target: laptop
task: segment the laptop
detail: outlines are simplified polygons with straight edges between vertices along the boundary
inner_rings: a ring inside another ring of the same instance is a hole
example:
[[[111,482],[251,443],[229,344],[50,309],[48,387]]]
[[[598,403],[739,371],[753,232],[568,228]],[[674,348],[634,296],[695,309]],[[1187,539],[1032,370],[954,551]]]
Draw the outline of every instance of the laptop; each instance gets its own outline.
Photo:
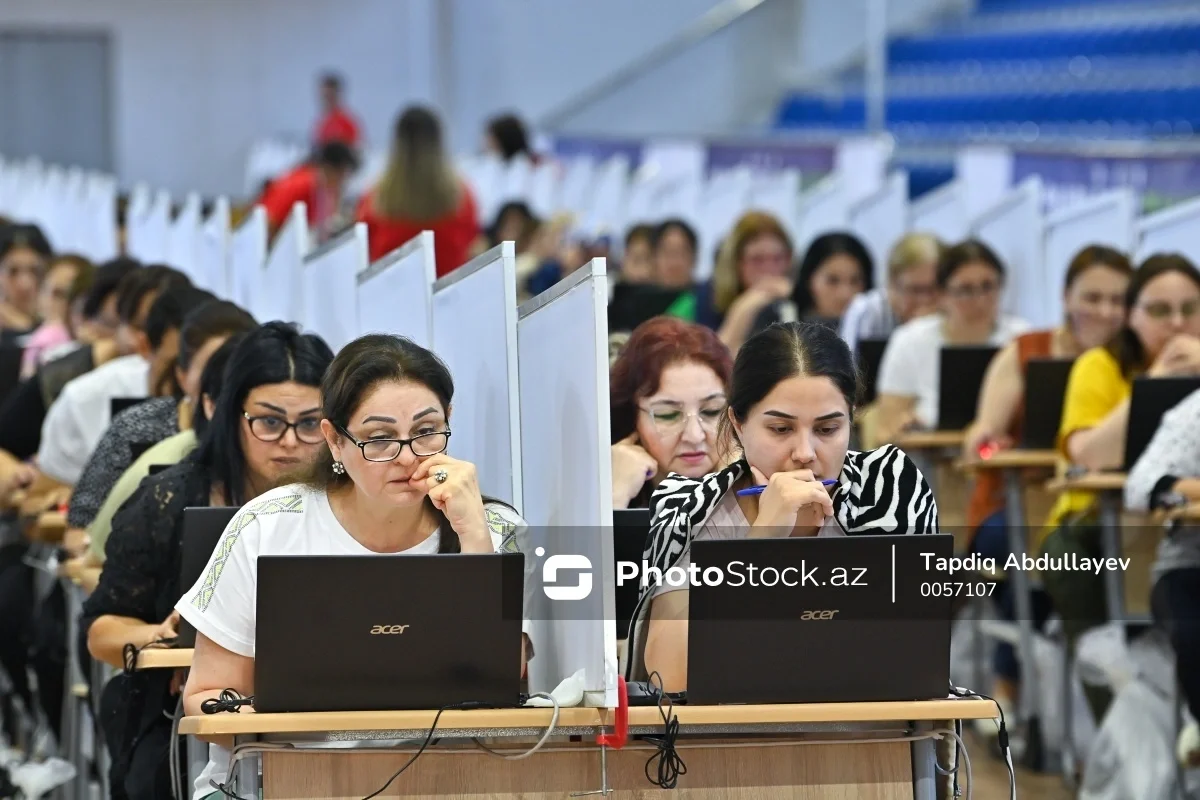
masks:
[[[692,541],[691,555],[698,574],[717,566],[726,580],[690,586],[687,700],[689,704],[732,704],[895,701],[945,698],[948,693],[952,592],[943,591],[950,574],[925,565],[924,554],[948,559],[954,550],[952,534],[929,535],[873,535]],[[787,578],[793,585],[771,581]]]
[[[519,553],[382,556],[259,556],[258,565],[254,708],[260,712],[299,712],[432,709],[469,702],[484,707],[513,707],[520,704],[520,670],[524,555]]]
[[[1139,377],[1133,381],[1128,424],[1126,434],[1124,471],[1129,473],[1153,438],[1164,413],[1172,408],[1200,387],[1200,377],[1167,377],[1159,378]]]
[[[857,342],[856,355],[856,364],[862,380],[863,391],[862,404],[866,405],[874,402],[877,396],[876,389],[878,374],[888,339],[862,339]]]
[[[110,400],[110,410],[111,418],[115,418],[123,411],[134,406],[138,405],[149,398],[143,397],[112,397]]]
[[[0,348],[0,403],[20,384],[20,372],[24,350],[20,347],[10,344],[2,344]]]
[[[998,350],[995,346],[955,346],[942,348],[940,354],[938,429],[943,430],[962,430],[969,426],[975,419],[981,386],[988,366]]]
[[[621,509],[613,511],[614,563],[628,562],[638,564],[642,562],[650,525],[650,510],[645,508],[637,509]],[[637,580],[629,580],[622,583],[618,583],[615,588],[615,610],[617,639],[626,639],[640,592]]]
[[[185,595],[201,578],[213,552],[230,521],[241,509],[237,507],[187,507],[184,511],[180,567],[180,592]],[[181,619],[177,631],[176,648],[194,648],[196,630],[185,620]]]
[[[1046,359],[1030,359],[1027,363],[1025,377],[1025,391],[1021,447],[1027,449],[1048,450],[1056,448],[1068,380],[1074,361],[1069,359]]]

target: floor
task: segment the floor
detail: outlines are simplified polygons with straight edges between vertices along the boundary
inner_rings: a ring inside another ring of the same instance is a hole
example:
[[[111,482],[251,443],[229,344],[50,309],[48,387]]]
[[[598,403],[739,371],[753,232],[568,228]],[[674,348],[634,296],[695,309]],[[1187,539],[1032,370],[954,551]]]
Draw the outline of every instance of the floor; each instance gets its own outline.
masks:
[[[1009,796],[1009,781],[1006,766],[989,753],[981,738],[969,734],[966,741],[970,749],[975,786],[974,797],[980,800],[1006,800]],[[1019,800],[1073,800],[1074,796],[1058,774],[1040,774],[1017,769],[1017,791]]]

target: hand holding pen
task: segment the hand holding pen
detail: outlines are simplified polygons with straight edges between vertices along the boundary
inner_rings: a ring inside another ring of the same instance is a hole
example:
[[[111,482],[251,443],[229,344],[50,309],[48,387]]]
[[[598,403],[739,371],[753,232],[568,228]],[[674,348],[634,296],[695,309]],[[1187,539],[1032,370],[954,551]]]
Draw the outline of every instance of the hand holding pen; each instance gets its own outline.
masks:
[[[810,470],[799,470],[787,472],[776,472],[769,479],[753,465],[751,469],[756,486],[737,492],[741,496],[758,494],[758,514],[752,526],[751,536],[770,536],[789,535],[796,525],[800,513],[806,510],[813,514],[815,524],[819,525],[834,513],[829,489],[837,480],[818,480]]]

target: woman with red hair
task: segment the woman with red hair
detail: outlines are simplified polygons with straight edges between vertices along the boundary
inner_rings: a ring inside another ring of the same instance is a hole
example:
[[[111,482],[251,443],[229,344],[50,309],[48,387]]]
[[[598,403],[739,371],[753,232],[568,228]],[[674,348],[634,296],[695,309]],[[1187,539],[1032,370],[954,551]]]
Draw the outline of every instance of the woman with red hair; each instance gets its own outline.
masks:
[[[612,366],[610,378],[613,508],[646,507],[652,490],[670,472],[697,479],[721,467],[716,446],[717,431],[726,407],[726,388],[732,369],[732,356],[712,330],[674,318],[656,317],[637,326]]]

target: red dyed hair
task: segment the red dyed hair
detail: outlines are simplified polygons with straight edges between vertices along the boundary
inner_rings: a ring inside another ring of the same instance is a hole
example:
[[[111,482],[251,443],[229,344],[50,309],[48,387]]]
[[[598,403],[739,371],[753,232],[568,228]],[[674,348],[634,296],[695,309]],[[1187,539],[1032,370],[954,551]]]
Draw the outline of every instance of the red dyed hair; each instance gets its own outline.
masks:
[[[703,326],[686,322],[677,318],[660,316],[644,322],[635,329],[611,368],[610,389],[611,435],[614,443],[629,436],[636,428],[637,404],[640,399],[653,394],[658,390],[663,371],[669,366],[682,362],[695,362],[710,367],[724,386],[728,386],[733,364],[732,355],[714,332]]]

